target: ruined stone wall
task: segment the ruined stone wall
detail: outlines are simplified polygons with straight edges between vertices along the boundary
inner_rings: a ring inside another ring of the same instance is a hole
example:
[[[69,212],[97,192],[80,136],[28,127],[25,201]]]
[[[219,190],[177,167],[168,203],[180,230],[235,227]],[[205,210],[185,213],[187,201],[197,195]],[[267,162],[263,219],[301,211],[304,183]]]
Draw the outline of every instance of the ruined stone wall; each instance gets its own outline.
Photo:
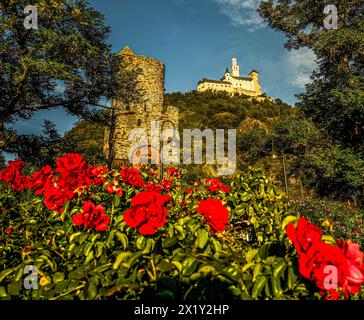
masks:
[[[130,105],[126,105],[120,98],[114,99],[112,103],[114,109],[116,120],[116,124],[113,139],[114,158],[116,162],[121,161],[125,161],[128,157],[131,149],[134,147],[132,142],[128,140],[128,136],[131,130],[138,128],[145,130],[150,136],[151,124],[152,121],[162,121],[167,119],[171,121],[175,124],[176,130],[178,127],[178,111],[171,107],[165,108],[164,103],[164,79],[165,69],[164,64],[156,59],[144,56],[137,56],[129,47],[125,47],[118,55],[121,55],[128,68],[137,72],[137,90],[140,96],[139,101]],[[105,152],[108,153],[108,137],[111,132],[105,131]],[[168,124],[164,128],[168,128]]]

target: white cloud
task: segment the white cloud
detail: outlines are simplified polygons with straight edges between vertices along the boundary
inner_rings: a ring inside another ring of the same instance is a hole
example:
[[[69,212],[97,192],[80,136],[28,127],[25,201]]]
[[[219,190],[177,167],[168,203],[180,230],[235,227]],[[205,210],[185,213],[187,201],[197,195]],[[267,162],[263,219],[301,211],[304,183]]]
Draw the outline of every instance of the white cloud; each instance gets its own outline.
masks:
[[[263,20],[257,13],[257,9],[261,1],[262,0],[211,0],[219,5],[221,12],[229,18],[234,26],[248,26],[250,31],[253,31],[259,28],[264,27]]]
[[[297,50],[288,52],[286,57],[287,71],[287,75],[289,83],[296,87],[300,88],[304,88],[306,83],[307,84],[311,82],[310,76],[317,66],[316,60],[316,56],[312,50],[305,48]]]

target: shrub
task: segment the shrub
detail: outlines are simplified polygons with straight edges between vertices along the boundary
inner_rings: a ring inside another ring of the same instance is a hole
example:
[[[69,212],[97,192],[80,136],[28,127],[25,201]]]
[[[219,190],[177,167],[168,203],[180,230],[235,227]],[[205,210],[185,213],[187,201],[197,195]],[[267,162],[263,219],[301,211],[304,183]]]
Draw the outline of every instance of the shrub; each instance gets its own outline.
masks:
[[[311,278],[303,278],[297,268],[298,257],[286,235],[286,226],[296,222],[296,217],[288,216],[284,194],[278,193],[261,174],[258,169],[251,169],[236,176],[230,186],[226,186],[216,179],[211,179],[188,186],[181,186],[178,170],[171,169],[163,181],[158,181],[155,168],[145,167],[141,169],[124,168],[120,171],[91,166],[78,155],[71,154],[57,160],[55,169],[45,167],[30,176],[24,174],[21,162],[10,162],[8,167],[0,173],[1,186],[0,209],[1,234],[0,239],[0,298],[7,299],[194,299],[311,299],[324,297],[327,292],[321,293]],[[24,283],[29,284],[32,274],[38,277],[38,289],[26,290]],[[37,272],[29,274],[25,266],[34,266]],[[354,298],[361,297],[357,292]]]

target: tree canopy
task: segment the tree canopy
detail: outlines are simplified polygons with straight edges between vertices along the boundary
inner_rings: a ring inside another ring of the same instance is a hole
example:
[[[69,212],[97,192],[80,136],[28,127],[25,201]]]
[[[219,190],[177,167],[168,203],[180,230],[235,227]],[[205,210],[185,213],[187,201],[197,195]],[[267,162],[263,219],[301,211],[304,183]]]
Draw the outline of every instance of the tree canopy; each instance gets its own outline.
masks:
[[[99,114],[96,109],[105,104],[105,99],[110,98],[113,94],[112,90],[116,88],[114,84],[114,65],[110,45],[106,42],[110,29],[104,25],[104,16],[89,6],[87,1],[81,0],[68,1],[64,0],[55,1],[35,0],[31,4],[36,6],[38,13],[38,28],[27,30],[24,26],[24,20],[26,16],[24,9],[30,2],[23,0],[8,1],[1,0],[0,23],[0,86],[1,90],[0,99],[0,148],[6,150],[12,146],[7,145],[4,133],[4,125],[18,119],[30,118],[35,111],[62,107],[70,114],[94,120]]]
[[[324,22],[327,17],[324,10],[327,5],[327,1],[304,0],[269,0],[261,3],[259,12],[269,26],[276,30],[283,32],[287,37],[286,47],[291,50],[305,47],[311,49],[317,56],[318,68],[312,75],[313,82],[306,85],[306,92],[299,95],[299,106],[319,127],[324,129],[333,139],[346,146],[362,149],[364,145],[364,21],[364,6],[362,0],[335,0],[330,2],[331,6],[335,6],[337,13],[337,28],[326,28]],[[329,14],[335,14],[334,10]]]

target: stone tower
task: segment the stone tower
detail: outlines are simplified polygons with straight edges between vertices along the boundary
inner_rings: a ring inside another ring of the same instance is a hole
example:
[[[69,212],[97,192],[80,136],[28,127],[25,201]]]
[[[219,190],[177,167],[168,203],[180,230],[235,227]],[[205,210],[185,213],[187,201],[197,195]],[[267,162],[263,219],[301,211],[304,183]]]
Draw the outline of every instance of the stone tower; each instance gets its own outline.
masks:
[[[249,74],[248,76],[253,80],[254,90],[260,94],[262,93],[261,87],[259,81],[259,75],[258,71],[254,70],[252,70]]]
[[[154,132],[160,133],[162,129],[173,129],[178,130],[178,109],[174,107],[166,107],[164,104],[164,87],[165,67],[163,63],[156,59],[144,56],[137,55],[127,46],[116,55],[121,57],[128,70],[136,70],[137,75],[136,84],[136,90],[139,94],[138,102],[132,103],[128,105],[123,102],[121,96],[113,99],[112,104],[115,120],[115,127],[114,131],[111,135],[109,130],[105,130],[105,138],[104,151],[107,156],[109,155],[110,137],[113,142],[113,157],[114,161],[113,166],[117,167],[129,161],[130,156],[136,145],[135,141],[130,141],[130,133],[135,131],[135,129],[141,129],[148,134],[147,140],[144,144],[144,147],[156,146],[152,156],[157,156],[156,153],[160,152],[159,145],[151,141],[151,128],[153,121],[159,123],[158,129],[154,128]]]

